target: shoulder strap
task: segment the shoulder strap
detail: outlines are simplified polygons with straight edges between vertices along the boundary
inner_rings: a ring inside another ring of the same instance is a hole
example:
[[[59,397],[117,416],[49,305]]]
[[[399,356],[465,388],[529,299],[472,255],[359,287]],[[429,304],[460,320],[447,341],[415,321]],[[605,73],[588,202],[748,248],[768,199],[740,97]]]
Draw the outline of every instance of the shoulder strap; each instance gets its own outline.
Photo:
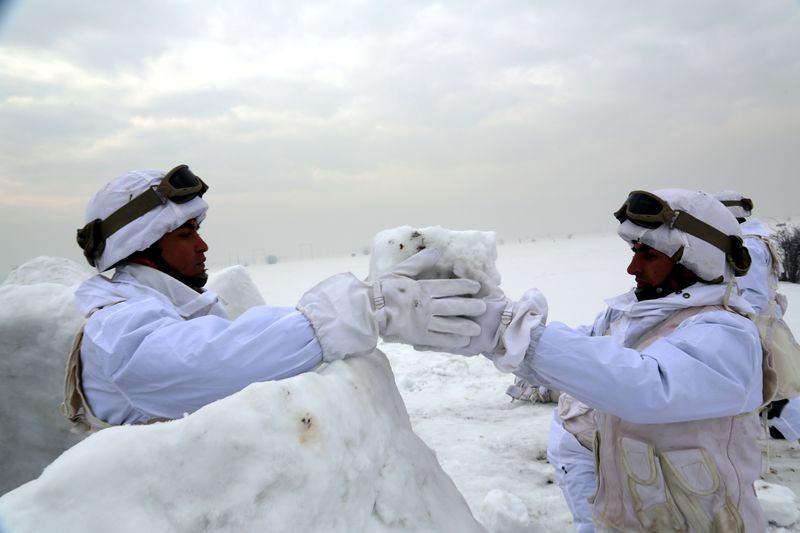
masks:
[[[633,347],[636,351],[641,351],[659,339],[668,335],[674,331],[682,322],[692,316],[705,312],[725,310],[724,306],[716,305],[709,306],[699,306],[683,308],[673,313],[657,326],[641,337]]]
[[[67,360],[64,385],[64,399],[59,409],[62,415],[69,419],[73,424],[74,431],[82,435],[92,433],[111,426],[111,425],[97,417],[93,412],[83,392],[81,376],[82,370],[80,356],[81,345],[84,335],[85,321],[77,333],[73,342],[71,351]]]
[[[60,413],[72,422],[74,431],[83,437],[112,426],[112,425],[95,415],[88,401],[85,396],[82,384],[82,369],[80,353],[84,335],[85,321],[75,336],[69,356],[67,360],[64,384],[64,399],[59,408]],[[160,422],[170,421],[172,419],[159,417],[142,422],[137,422],[133,425],[147,425]]]

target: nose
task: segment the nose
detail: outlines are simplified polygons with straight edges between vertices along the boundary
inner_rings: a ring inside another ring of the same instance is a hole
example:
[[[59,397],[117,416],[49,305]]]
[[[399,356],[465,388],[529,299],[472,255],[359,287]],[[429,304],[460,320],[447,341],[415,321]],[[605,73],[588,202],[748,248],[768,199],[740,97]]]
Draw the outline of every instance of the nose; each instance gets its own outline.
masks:
[[[630,263],[627,268],[627,274],[634,276],[640,273],[640,266],[638,258],[638,254],[634,253]]]
[[[208,245],[207,244],[199,234],[197,236],[196,251],[199,253],[204,253],[209,250],[208,249]]]

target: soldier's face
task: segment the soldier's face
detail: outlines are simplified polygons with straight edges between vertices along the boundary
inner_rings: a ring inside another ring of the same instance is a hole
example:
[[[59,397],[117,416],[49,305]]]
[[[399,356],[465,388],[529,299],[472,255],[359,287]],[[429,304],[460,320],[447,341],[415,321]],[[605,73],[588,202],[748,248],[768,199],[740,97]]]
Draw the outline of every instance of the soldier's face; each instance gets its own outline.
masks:
[[[199,233],[199,225],[196,219],[191,219],[177,229],[164,235],[159,241],[162,258],[180,274],[189,277],[199,276],[205,272],[205,253],[209,248]]]
[[[657,287],[666,281],[677,264],[672,258],[646,245],[639,243],[635,243],[632,248],[633,252],[633,257],[627,269],[628,273],[636,278],[637,288]]]

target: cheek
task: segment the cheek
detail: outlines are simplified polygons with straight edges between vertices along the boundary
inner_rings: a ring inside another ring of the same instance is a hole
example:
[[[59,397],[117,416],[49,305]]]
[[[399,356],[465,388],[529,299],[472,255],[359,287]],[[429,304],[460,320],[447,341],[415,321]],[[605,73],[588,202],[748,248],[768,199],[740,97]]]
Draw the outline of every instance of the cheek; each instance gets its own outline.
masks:
[[[654,274],[663,280],[672,272],[673,264],[660,262],[654,270]]]

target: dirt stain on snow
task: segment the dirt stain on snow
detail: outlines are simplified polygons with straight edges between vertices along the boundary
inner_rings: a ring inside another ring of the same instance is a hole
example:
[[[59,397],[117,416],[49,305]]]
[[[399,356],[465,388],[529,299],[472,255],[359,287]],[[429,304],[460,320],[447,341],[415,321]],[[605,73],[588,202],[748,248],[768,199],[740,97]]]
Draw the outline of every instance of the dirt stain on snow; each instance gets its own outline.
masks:
[[[308,412],[300,418],[301,426],[301,432],[298,439],[301,445],[319,441],[319,436],[316,424],[312,417]]]

